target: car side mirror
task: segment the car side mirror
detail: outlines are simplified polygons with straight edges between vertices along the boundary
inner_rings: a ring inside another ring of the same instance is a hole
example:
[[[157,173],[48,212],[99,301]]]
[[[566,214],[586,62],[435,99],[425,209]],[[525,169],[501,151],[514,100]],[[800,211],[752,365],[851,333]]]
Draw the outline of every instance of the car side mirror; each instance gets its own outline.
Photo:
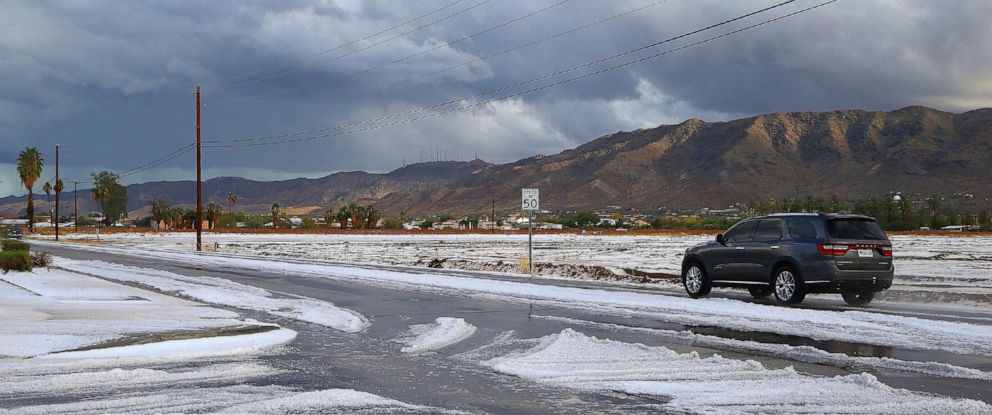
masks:
[[[721,233],[716,235],[716,242],[722,245],[724,245],[726,244],[726,240],[725,239],[724,234]]]

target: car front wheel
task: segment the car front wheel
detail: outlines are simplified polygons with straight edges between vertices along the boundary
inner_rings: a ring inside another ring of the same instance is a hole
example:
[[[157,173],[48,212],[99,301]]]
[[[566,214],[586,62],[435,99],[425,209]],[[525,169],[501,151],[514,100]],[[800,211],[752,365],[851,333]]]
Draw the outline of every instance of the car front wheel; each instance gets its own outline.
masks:
[[[692,298],[698,298],[708,295],[711,290],[711,287],[703,269],[698,263],[691,263],[690,265],[686,266],[683,272],[683,284],[686,291]]]
[[[773,292],[777,301],[786,304],[794,304],[801,303],[805,297],[805,292],[803,288],[802,282],[797,273],[791,267],[782,267],[777,270],[774,277],[773,286]]]
[[[865,306],[872,301],[874,296],[874,292],[866,291],[862,292],[843,292],[842,296],[845,302],[849,305],[857,307]]]

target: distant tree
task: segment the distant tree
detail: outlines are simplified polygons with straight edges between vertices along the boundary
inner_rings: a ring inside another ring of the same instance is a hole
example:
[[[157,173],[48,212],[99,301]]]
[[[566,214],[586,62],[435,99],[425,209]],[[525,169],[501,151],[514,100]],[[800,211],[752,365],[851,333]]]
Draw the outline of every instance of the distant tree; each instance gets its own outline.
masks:
[[[332,228],[332,224],[336,219],[337,217],[335,211],[332,209],[328,209],[324,212],[324,216],[325,225],[328,229]]]
[[[238,197],[236,194],[229,192],[227,195],[227,199],[229,203],[231,213],[232,212],[234,211],[234,207],[238,202]]]
[[[46,194],[46,203],[48,207],[49,213],[49,217],[50,223],[54,223],[54,219],[53,217],[54,213],[52,208],[50,196],[53,190],[52,186],[49,182],[45,182],[42,189]]]
[[[351,221],[353,229],[363,229],[366,224],[367,214],[367,210],[366,208],[355,203],[350,203],[348,206],[349,213],[351,214]]]
[[[432,220],[428,219],[421,222],[421,226],[420,224],[421,229],[431,229],[434,223]]]
[[[151,210],[152,216],[152,221],[154,221],[156,225],[164,223],[166,226],[170,226],[172,214],[171,213],[172,209],[167,202],[160,200],[153,201]]]
[[[105,226],[110,226],[126,216],[127,193],[127,189],[118,183],[119,177],[114,173],[107,171],[100,171],[102,172],[90,174],[94,185],[91,191],[93,199],[100,204],[104,220],[103,222]]]
[[[182,221],[187,229],[194,229],[196,226],[197,216],[197,212],[193,209],[184,209],[182,215]]]
[[[205,212],[205,216],[208,222],[208,229],[212,229],[215,223],[223,212],[222,207],[215,203],[209,203],[206,208]]]
[[[316,229],[317,227],[317,221],[310,217],[303,217],[301,223],[300,228],[305,229]]]
[[[402,229],[404,223],[402,219],[397,217],[387,217],[383,219],[383,228],[388,229]]]
[[[841,199],[835,195],[831,195],[829,199],[828,206],[829,204],[829,211],[833,213],[840,213],[843,209]]]
[[[280,211],[280,207],[278,203],[273,203],[271,207],[272,228],[275,229],[279,227]]]
[[[375,228],[377,225],[381,215],[380,213],[374,206],[370,205],[365,208],[366,218],[366,228]]]
[[[351,217],[351,213],[348,206],[342,206],[336,214],[336,218],[340,225],[340,229],[344,229],[348,228],[348,224]]]
[[[36,181],[42,175],[44,161],[41,155],[36,148],[31,147],[25,149],[20,152],[17,160],[17,169],[21,182],[28,191],[27,216],[29,220],[29,229],[34,232],[34,210],[33,187]]]

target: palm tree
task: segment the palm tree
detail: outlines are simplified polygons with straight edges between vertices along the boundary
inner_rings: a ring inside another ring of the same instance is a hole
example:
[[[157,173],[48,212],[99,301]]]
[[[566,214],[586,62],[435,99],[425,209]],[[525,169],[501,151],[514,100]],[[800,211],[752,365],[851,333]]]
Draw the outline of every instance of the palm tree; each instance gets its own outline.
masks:
[[[371,205],[365,208],[366,218],[366,228],[371,228],[369,229],[375,228],[381,216],[379,211],[375,207]]]
[[[367,216],[366,208],[355,203],[350,203],[348,209],[351,215],[351,221],[353,229],[362,229],[364,228]]]
[[[222,213],[222,207],[215,203],[208,203],[206,210],[206,218],[208,222],[208,229],[212,229],[214,226],[214,224]]]
[[[275,229],[279,226],[279,219],[280,207],[278,203],[273,203],[271,207],[272,223],[272,228]]]
[[[235,193],[229,192],[227,196],[227,199],[229,203],[230,207],[230,210],[233,214],[234,210],[234,205],[236,205],[238,201],[238,197]]]
[[[351,213],[349,210],[348,206],[342,206],[337,213],[336,218],[338,220],[341,229],[346,229],[348,226],[348,222],[351,217]]]
[[[168,203],[164,201],[160,200],[155,200],[152,205],[152,209],[151,212],[157,228],[159,224],[162,224],[162,222],[167,222],[163,225],[169,226],[169,223],[172,216],[172,210]]]
[[[53,189],[50,182],[45,182],[42,189],[46,194],[46,203],[48,207],[49,211],[50,223],[54,223],[52,219],[53,211],[50,197]]]
[[[29,229],[34,232],[34,216],[33,187],[36,181],[42,174],[44,161],[41,155],[36,148],[31,147],[23,150],[19,153],[17,164],[17,170],[22,183],[28,191],[28,196],[27,213],[29,221]]]

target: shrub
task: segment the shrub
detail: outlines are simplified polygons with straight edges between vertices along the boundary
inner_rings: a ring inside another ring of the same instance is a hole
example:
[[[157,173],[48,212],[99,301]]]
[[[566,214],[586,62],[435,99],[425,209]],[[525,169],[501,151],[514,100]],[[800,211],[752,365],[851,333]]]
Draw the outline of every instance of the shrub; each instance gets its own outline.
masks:
[[[49,268],[52,263],[52,258],[50,254],[46,252],[35,252],[31,254],[32,263],[34,267],[40,267]]]
[[[10,271],[31,271],[33,267],[32,259],[27,251],[4,251],[0,253],[0,269],[5,274]]]
[[[0,244],[2,247],[2,251],[5,252],[20,251],[25,252],[29,251],[30,245],[22,241],[16,240],[3,240]]]

